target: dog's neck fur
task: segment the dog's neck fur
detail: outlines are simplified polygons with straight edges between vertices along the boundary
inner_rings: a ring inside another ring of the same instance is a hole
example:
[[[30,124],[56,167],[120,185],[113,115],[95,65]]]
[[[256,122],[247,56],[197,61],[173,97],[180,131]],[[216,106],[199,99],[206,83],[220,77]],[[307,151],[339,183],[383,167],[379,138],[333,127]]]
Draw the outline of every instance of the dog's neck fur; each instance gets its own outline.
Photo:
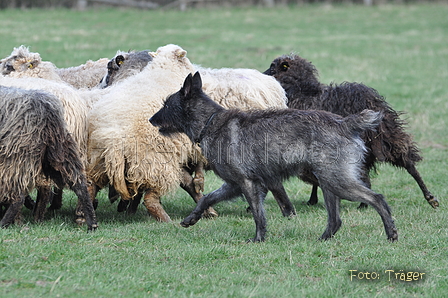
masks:
[[[188,113],[191,117],[192,120],[185,131],[188,137],[195,143],[200,144],[207,133],[216,121],[218,119],[218,115],[226,111],[225,109],[212,100],[201,90],[201,93],[196,93],[195,97],[190,99],[191,102],[189,103],[188,108],[189,109]]]

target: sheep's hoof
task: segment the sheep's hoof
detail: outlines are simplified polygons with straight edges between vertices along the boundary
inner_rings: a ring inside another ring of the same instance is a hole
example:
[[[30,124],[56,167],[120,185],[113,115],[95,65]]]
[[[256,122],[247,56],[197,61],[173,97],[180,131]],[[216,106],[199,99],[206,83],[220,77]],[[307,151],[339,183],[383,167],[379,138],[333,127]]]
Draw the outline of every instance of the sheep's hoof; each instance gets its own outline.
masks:
[[[431,197],[428,201],[429,204],[434,208],[440,207],[439,206],[439,202],[435,197],[431,196]]]
[[[85,218],[81,217],[77,217],[75,220],[75,221],[78,226],[82,226],[86,221]]]
[[[208,209],[204,211],[203,216],[203,217],[208,218],[212,218],[217,217],[219,216],[217,212],[218,211],[216,211],[211,207],[208,208]]]
[[[96,231],[97,227],[98,229],[98,225],[96,222],[95,224],[91,224],[88,228],[88,232],[95,231]]]
[[[196,173],[195,178],[194,176],[193,182],[195,190],[196,193],[200,193],[204,191],[204,177],[202,173]]]

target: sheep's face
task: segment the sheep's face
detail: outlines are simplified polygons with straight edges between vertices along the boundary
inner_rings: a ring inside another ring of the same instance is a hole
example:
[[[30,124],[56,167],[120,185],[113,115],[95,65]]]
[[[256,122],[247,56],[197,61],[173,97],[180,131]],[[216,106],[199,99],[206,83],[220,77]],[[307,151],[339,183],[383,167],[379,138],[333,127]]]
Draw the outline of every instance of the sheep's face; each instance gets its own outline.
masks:
[[[282,84],[288,82],[292,80],[297,82],[312,81],[317,81],[318,74],[316,68],[312,64],[312,63],[304,59],[297,55],[287,55],[276,58],[271,64],[270,68],[265,71],[264,74],[273,76]]]
[[[25,72],[30,69],[32,69],[36,67],[40,62],[38,59],[33,59],[21,58],[15,56],[11,58],[6,60],[2,60],[2,62],[0,65],[1,73],[5,76],[10,75],[12,76],[14,72],[20,73]]]
[[[41,62],[41,58],[39,54],[35,53],[29,52],[27,48],[23,46],[14,49],[10,56],[2,60],[0,64],[0,72],[5,76],[16,76],[20,73],[26,72],[27,70],[36,68],[39,64]]]
[[[109,61],[107,67],[108,71],[104,78],[100,81],[100,88],[105,88],[121,80],[131,76],[140,72],[146,67],[148,63],[152,61],[152,56],[150,56],[148,51],[141,51],[139,52],[135,52],[121,53]]]

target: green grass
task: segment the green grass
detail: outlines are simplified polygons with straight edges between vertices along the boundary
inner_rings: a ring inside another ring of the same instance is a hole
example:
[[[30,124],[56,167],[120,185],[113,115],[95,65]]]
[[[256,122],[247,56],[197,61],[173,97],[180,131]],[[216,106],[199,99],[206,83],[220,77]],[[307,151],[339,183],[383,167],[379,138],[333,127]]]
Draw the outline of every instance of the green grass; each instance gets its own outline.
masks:
[[[73,216],[76,200],[71,192],[65,193],[63,209],[50,214],[44,223],[34,223],[28,210],[24,210],[24,223],[0,231],[0,297],[344,297],[445,297],[448,290],[448,264],[446,212],[448,151],[447,119],[448,99],[448,5],[424,4],[420,5],[364,7],[358,6],[306,6],[270,9],[248,8],[178,11],[147,11],[106,9],[83,12],[64,10],[0,10],[0,57],[7,57],[14,47],[25,44],[59,67],[79,65],[90,59],[113,56],[118,49],[153,50],[168,43],[178,44],[187,50],[191,62],[208,67],[246,67],[265,71],[276,56],[295,52],[312,61],[319,70],[322,82],[359,81],[378,89],[395,109],[405,111],[410,131],[421,148],[424,160],[417,166],[429,188],[440,199],[441,207],[436,211],[426,203],[417,185],[407,173],[383,164],[373,178],[373,189],[385,195],[392,209],[399,233],[399,242],[388,243],[379,216],[372,208],[359,211],[356,204],[344,201],[341,207],[342,227],[332,241],[317,241],[326,224],[326,212],[321,200],[316,207],[305,206],[311,187],[293,178],[285,186],[299,214],[293,219],[284,219],[271,195],[265,200],[268,217],[268,237],[266,243],[246,244],[245,240],[253,236],[255,229],[252,217],[245,212],[246,203],[240,199],[215,206],[221,217],[213,220],[202,220],[188,230],[177,225],[194,207],[193,201],[181,189],[163,198],[163,204],[173,220],[172,224],[157,223],[147,215],[142,205],[133,218],[116,212],[116,204],[110,205],[103,191],[97,211],[100,227],[94,234],[74,225]],[[426,273],[421,281],[405,282],[388,278],[385,271]],[[350,270],[379,273],[380,280],[350,280]],[[206,192],[216,189],[222,182],[211,173],[207,174]]]

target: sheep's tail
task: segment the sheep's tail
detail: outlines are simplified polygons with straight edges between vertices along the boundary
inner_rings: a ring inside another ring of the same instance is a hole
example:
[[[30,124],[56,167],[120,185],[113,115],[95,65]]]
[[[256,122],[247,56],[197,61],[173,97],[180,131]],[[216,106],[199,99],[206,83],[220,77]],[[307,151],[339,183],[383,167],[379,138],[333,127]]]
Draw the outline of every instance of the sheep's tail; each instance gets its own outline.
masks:
[[[350,115],[344,118],[344,121],[349,129],[354,132],[360,133],[369,130],[374,130],[378,127],[381,122],[383,118],[383,113],[366,109],[357,114]]]

